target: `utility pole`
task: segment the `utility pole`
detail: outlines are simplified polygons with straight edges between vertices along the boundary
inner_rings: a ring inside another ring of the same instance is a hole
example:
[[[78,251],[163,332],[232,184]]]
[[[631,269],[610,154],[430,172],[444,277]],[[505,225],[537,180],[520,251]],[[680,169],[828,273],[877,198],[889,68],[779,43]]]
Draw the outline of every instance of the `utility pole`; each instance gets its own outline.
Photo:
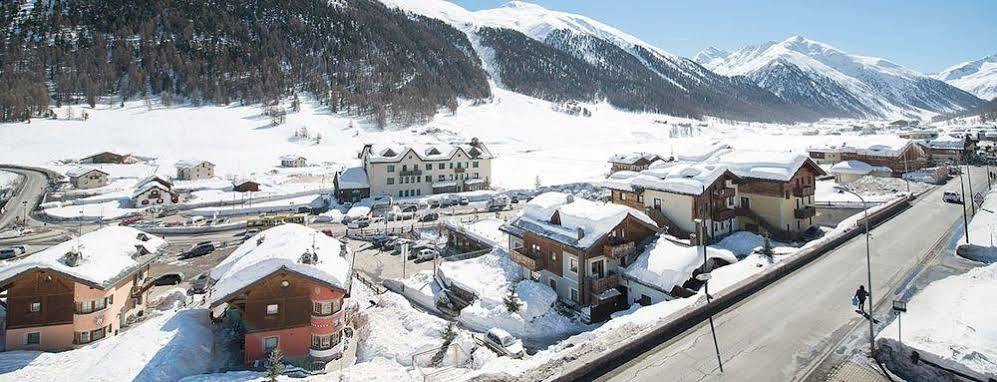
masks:
[[[965,190],[961,168],[959,172],[960,182],[960,189],[962,197],[962,203],[964,226],[964,231],[966,238],[966,242],[968,245],[969,241],[968,224],[968,220],[966,208],[965,204],[966,204]]]
[[[907,193],[909,196],[910,192],[910,185],[909,181],[907,177],[907,173],[909,172],[908,167],[908,154],[904,153],[904,167],[905,167],[903,176],[902,176],[905,182]]]
[[[696,219],[696,227],[697,231],[696,235],[698,240],[698,247],[702,250],[703,258],[703,263],[701,268],[701,272],[696,278],[704,282],[704,293],[706,296],[708,306],[711,303],[712,299],[708,289],[708,282],[710,278],[710,275],[707,269],[707,253],[705,241],[706,228],[703,226],[704,220]],[[720,354],[719,347],[714,324],[713,315],[708,316],[717,359],[720,372],[723,373],[722,359]]]
[[[875,356],[875,344],[874,340],[875,336],[873,319],[872,315],[874,306],[873,301],[873,288],[871,274],[871,256],[870,235],[868,211],[869,207],[863,197],[857,193],[846,187],[840,186],[837,189],[851,194],[859,198],[864,208],[864,224],[866,248],[868,295],[870,309],[868,314],[869,328],[870,356]]]
[[[970,196],[970,202],[972,209],[974,216],[976,212],[975,202],[972,186],[971,172],[971,168],[967,163],[966,168],[967,180],[968,188]]]

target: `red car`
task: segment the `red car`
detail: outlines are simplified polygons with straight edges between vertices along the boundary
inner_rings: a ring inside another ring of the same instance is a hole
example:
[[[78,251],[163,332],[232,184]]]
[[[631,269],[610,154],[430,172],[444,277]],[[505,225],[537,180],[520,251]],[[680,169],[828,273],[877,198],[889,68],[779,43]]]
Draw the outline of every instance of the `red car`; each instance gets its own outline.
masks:
[[[333,233],[331,229],[326,229],[322,230],[322,233],[326,235],[326,236],[333,237]]]
[[[133,224],[142,220],[142,218],[140,217],[131,217],[123,220],[118,224],[121,226],[127,226]]]

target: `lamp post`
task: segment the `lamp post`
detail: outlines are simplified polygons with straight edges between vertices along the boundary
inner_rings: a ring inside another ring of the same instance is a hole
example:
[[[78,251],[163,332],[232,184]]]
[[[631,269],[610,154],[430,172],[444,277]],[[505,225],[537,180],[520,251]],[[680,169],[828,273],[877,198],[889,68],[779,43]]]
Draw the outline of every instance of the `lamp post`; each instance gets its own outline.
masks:
[[[696,279],[704,283],[704,293],[706,296],[707,304],[710,304],[712,300],[708,290],[708,282],[711,276],[707,269],[707,254],[705,242],[705,229],[702,219],[694,219],[697,228],[697,232],[692,239],[698,240],[698,247],[701,248],[703,256],[703,263],[700,274],[696,276]],[[718,343],[713,318],[710,314],[709,321],[717,359],[720,372],[723,373],[723,366]]]
[[[967,212],[965,204],[966,204],[965,185],[963,179],[961,167],[959,167],[960,185],[961,202],[962,206],[963,213],[964,227],[964,233],[966,237],[966,243],[969,244],[968,221]]]
[[[874,356],[875,347],[874,338],[874,328],[872,314],[874,305],[873,300],[873,288],[871,274],[871,261],[870,238],[868,214],[868,206],[865,200],[862,196],[848,188],[843,186],[836,186],[837,190],[851,194],[859,198],[863,206],[865,235],[866,249],[867,271],[868,294],[869,304],[869,318],[868,316],[869,326],[870,356]]]

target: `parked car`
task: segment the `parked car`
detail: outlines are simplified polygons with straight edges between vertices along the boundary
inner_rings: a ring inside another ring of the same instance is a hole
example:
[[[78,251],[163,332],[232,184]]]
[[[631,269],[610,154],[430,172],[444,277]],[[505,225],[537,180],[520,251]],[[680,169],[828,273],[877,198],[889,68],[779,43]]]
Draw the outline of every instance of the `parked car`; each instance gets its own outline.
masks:
[[[17,251],[12,248],[3,248],[5,249],[0,249],[0,260],[6,260],[15,258],[17,255]]]
[[[415,260],[420,261],[428,261],[433,259],[437,254],[437,250],[430,248],[421,248],[416,254]]]
[[[391,250],[400,249],[403,244],[408,243],[412,241],[404,238],[397,238],[397,237],[393,239],[386,242],[383,247],[384,250]]]
[[[207,292],[209,279],[209,273],[202,273],[193,280],[191,291],[195,294],[203,294]]]
[[[439,214],[434,212],[430,213],[425,214],[419,218],[420,223],[421,222],[426,222],[435,221],[439,219]]]
[[[438,199],[433,199],[429,201],[429,206],[432,208],[437,208],[441,207],[441,201]]]
[[[510,198],[505,195],[497,195],[489,200],[487,204],[487,209],[491,212],[500,211],[506,209],[511,203]]]
[[[176,285],[180,284],[183,278],[183,274],[178,272],[171,273],[167,273],[159,277],[153,281],[153,286]]]
[[[518,204],[519,202],[519,197],[514,195],[510,199],[511,204]]]
[[[466,197],[460,197],[458,201],[458,204],[462,206],[468,205],[469,203],[469,199]]]
[[[395,236],[386,235],[384,236],[379,236],[372,239],[371,242],[373,248],[382,248],[389,241],[395,239]]]
[[[137,216],[135,217],[126,218],[119,223],[120,226],[128,226],[138,222],[142,220],[142,217]]]
[[[419,209],[417,205],[407,205],[401,208],[401,212],[415,212]]]
[[[13,251],[15,251],[17,255],[22,255],[26,253],[28,248],[24,245],[14,245],[8,248],[15,250]]]
[[[369,217],[365,216],[361,217],[350,219],[350,220],[347,224],[347,228],[354,229],[365,228],[369,226],[371,221]]]
[[[205,241],[196,244],[186,251],[181,254],[179,258],[184,259],[198,257],[206,255],[214,251],[215,247],[213,243],[209,241]]]
[[[326,235],[326,236],[333,237],[333,231],[330,229],[324,229],[323,228],[322,233]]]
[[[943,200],[944,202],[953,203],[962,203],[962,199],[960,195],[957,193],[949,191],[947,191],[943,193]]]
[[[526,354],[521,340],[517,339],[501,328],[491,328],[485,335],[482,341],[488,347],[501,354],[509,356],[513,358],[521,358]]]
[[[258,229],[248,229],[250,230],[246,230],[243,236],[247,238],[254,236],[259,233],[260,233],[260,230]]]

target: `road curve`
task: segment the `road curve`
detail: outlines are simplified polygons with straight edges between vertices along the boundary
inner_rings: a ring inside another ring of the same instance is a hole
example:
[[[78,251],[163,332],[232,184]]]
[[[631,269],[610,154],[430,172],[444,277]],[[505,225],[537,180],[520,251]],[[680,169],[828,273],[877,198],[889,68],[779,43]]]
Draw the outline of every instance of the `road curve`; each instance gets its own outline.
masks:
[[[16,166],[0,165],[0,170],[15,173],[21,175],[23,179],[23,183],[7,204],[6,211],[0,217],[0,231],[12,225],[17,217],[23,217],[27,216],[30,221],[30,212],[36,208],[40,201],[48,185],[50,176],[48,172],[38,169],[33,169],[28,167]]]

